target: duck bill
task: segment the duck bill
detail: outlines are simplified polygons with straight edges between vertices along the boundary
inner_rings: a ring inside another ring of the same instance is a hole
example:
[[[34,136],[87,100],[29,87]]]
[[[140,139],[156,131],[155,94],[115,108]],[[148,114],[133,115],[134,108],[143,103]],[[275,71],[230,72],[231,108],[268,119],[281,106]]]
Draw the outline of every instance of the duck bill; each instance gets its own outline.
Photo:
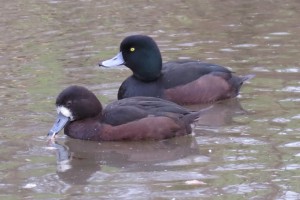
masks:
[[[117,66],[122,65],[125,63],[124,58],[123,60],[122,52],[119,52],[116,56],[111,59],[103,61],[104,62],[99,63],[99,67],[100,66],[108,68]]]
[[[70,120],[70,118],[65,116],[60,112],[57,117],[55,121],[55,122],[52,127],[48,133],[48,138],[53,139],[54,139],[55,135],[65,127],[66,125]]]

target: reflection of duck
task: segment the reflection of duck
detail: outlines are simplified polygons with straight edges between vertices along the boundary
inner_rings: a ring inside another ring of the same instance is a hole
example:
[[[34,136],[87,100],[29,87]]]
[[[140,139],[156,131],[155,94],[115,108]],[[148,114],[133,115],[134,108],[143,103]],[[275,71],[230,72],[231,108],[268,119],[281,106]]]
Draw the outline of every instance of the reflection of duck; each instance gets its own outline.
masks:
[[[49,136],[54,137],[59,131],[65,127],[65,134],[73,138],[86,140],[105,141],[134,140],[157,139],[163,139],[190,134],[191,132],[191,124],[202,114],[209,110],[209,108],[203,111],[193,112],[172,102],[157,98],[151,97],[135,97],[123,99],[112,103],[108,105],[102,111],[102,106],[100,102],[92,92],[81,86],[70,86],[61,92],[56,99],[56,104],[58,115],[56,121],[48,134]]]
[[[183,137],[179,137],[166,140],[156,141],[130,142],[104,142],[102,143],[71,139],[67,138],[66,142],[62,145],[58,143],[51,144],[57,149],[57,156],[58,168],[57,173],[61,179],[67,182],[71,182],[73,184],[83,184],[96,172],[104,168],[112,170],[131,171],[143,171],[164,170],[167,168],[162,164],[164,163],[181,159],[194,155],[198,155],[199,151],[195,139],[192,137],[187,136]]]
[[[242,106],[237,98],[233,98],[235,99],[230,99],[223,101],[215,103],[209,110],[209,112],[206,112],[199,116],[195,125],[202,125],[212,127],[228,125],[231,125],[233,121],[233,118],[237,116],[246,114],[249,112],[242,108]],[[204,108],[208,106],[206,105],[195,105],[187,107],[193,110],[199,110]]]
[[[159,48],[155,42],[151,37],[143,35],[133,35],[125,38],[120,45],[120,52],[112,59],[101,62],[99,66],[112,67],[120,65],[124,65],[132,70],[133,75],[127,78],[122,84],[119,89],[118,95],[118,99],[121,99],[136,96],[150,96],[163,98],[181,104],[192,104],[207,103],[232,98],[238,95],[240,88],[244,82],[254,77],[254,75],[249,75],[242,77],[235,76],[231,71],[222,66],[193,60],[183,61],[169,62],[162,64],[162,59]]]

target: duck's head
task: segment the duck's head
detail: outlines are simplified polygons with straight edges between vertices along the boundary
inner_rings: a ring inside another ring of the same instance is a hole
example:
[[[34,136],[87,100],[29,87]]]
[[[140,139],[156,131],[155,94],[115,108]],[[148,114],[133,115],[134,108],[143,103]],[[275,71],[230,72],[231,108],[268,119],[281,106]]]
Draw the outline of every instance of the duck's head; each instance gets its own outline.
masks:
[[[112,67],[120,65],[124,65],[131,69],[135,77],[141,80],[146,81],[152,81],[156,79],[161,75],[162,63],[162,59],[160,51],[156,43],[151,37],[143,35],[134,35],[126,37],[121,43],[120,46],[120,52],[113,58],[102,62],[98,65],[105,67]]]
[[[48,134],[48,136],[52,138],[60,131],[70,122],[84,119],[97,117],[102,111],[102,105],[94,94],[90,91],[83,87],[79,86],[70,86],[62,91],[58,96],[56,100],[56,106],[58,114],[54,124]]]

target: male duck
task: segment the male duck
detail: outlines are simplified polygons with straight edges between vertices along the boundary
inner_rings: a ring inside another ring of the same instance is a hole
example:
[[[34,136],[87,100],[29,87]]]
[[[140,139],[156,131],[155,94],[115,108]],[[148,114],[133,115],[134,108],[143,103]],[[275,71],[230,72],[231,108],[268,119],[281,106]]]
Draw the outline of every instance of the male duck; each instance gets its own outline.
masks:
[[[110,103],[103,111],[101,104],[97,98],[92,92],[81,86],[70,86],[62,91],[58,96],[56,100],[56,104],[58,115],[56,121],[48,134],[52,139],[60,130],[64,129],[65,134],[72,138],[85,140],[104,141],[132,140],[159,139],[164,139],[183,135],[191,134],[191,125],[199,116],[204,111],[192,112],[172,102],[157,98],[151,97],[136,97],[128,98]]]
[[[100,66],[107,67],[112,67],[120,65],[124,65],[131,69],[133,74],[124,81],[120,87],[118,93],[118,99],[121,99],[136,96],[148,96],[157,97],[172,101],[181,104],[194,104],[207,103],[230,98],[236,97],[243,82],[254,77],[254,75],[249,75],[241,77],[234,76],[232,72],[224,67],[218,65],[191,60],[185,61],[175,61],[162,64],[162,59],[160,51],[156,43],[151,37],[143,35],[133,35],[125,38],[120,45],[120,52],[113,58],[99,63]]]

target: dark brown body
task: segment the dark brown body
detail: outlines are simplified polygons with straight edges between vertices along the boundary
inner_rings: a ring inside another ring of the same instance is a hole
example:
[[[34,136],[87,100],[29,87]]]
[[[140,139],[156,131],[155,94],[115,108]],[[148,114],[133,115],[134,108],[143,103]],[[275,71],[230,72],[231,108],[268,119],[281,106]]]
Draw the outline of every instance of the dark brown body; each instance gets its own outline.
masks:
[[[124,81],[119,89],[118,99],[120,99],[137,96],[151,96],[165,99],[181,105],[209,103],[221,100],[232,98],[237,96],[241,87],[245,81],[254,77],[254,75],[249,75],[242,77],[235,76],[232,72],[221,66],[195,61],[183,61],[179,62],[169,62],[165,64],[162,70],[162,75],[153,81],[143,81],[137,78],[133,75],[129,77]]]
[[[148,117],[144,118],[124,124],[115,126],[108,124],[102,123],[97,120],[91,119],[83,120],[74,122],[70,124],[65,127],[65,134],[73,138],[86,140],[103,141],[135,140],[158,140],[163,139],[190,134],[191,133],[191,129],[190,125],[187,125],[179,120],[174,120],[170,118],[161,116],[163,117]]]
[[[70,86],[61,92],[58,96],[56,102],[57,109],[59,112],[56,121],[47,135],[54,137],[61,129],[65,128],[65,134],[73,138],[85,140],[104,141],[135,140],[157,140],[190,134],[191,132],[191,124],[198,118],[202,111],[193,112],[172,102],[158,98],[150,97],[136,97],[128,98],[116,101],[108,105],[102,111],[102,105],[94,94],[85,88],[80,86]]]

